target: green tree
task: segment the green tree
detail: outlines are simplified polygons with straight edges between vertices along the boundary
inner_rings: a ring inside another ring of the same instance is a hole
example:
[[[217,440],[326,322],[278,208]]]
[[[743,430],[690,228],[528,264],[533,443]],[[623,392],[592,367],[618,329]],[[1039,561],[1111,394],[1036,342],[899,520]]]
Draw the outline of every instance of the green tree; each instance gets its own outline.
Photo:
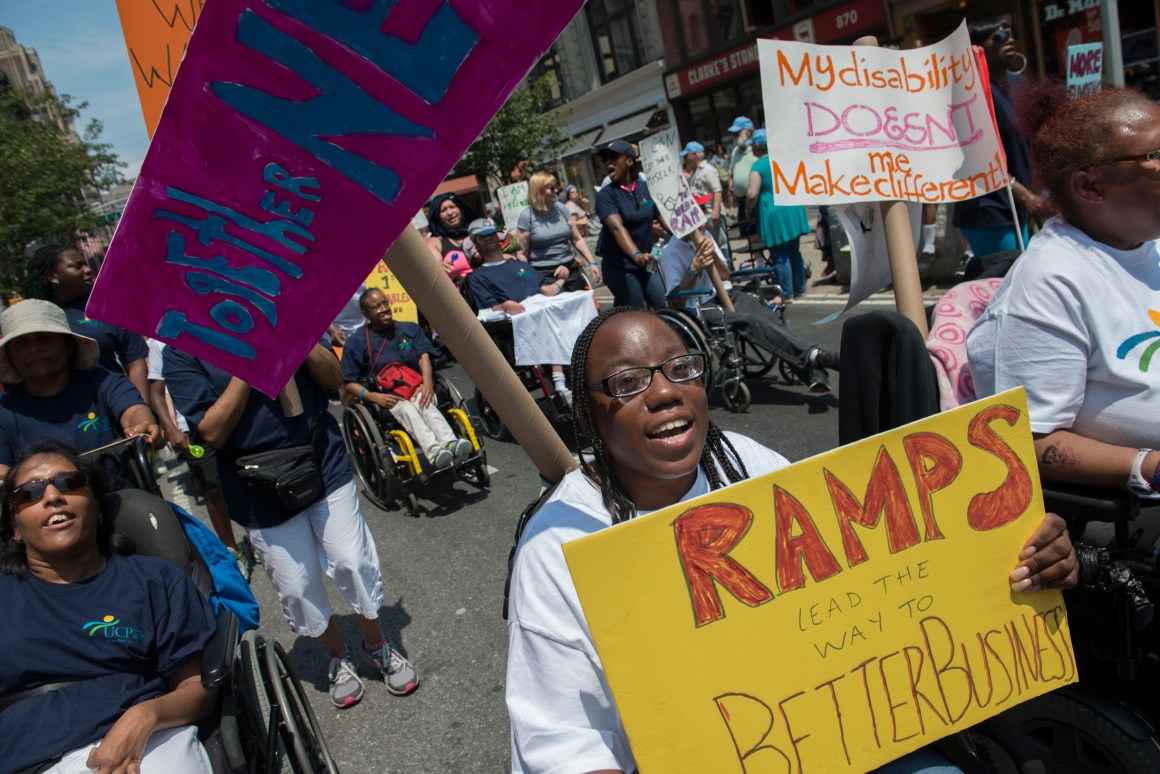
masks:
[[[85,200],[121,182],[120,163],[110,145],[99,142],[103,127],[98,120],[91,121],[80,138],[70,129],[63,128],[52,118],[59,115],[69,127],[87,103],[74,104],[68,96],[58,97],[54,94],[32,95],[17,92],[0,80],[0,291],[18,290],[27,247],[52,240],[69,245],[79,236],[108,225],[85,207]]]
[[[515,90],[455,167],[455,173],[462,175],[473,173],[485,179],[496,179],[505,184],[511,181],[511,172],[518,167],[540,169],[555,161],[568,138],[559,113],[546,111],[545,106],[550,104],[550,80],[547,76],[527,81]]]

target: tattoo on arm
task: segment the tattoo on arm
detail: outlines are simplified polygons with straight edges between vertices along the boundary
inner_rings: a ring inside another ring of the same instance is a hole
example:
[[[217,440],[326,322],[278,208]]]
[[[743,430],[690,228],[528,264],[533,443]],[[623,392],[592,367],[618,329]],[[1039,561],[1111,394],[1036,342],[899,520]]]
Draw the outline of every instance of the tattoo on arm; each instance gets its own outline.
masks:
[[[1076,460],[1069,450],[1052,444],[1046,448],[1041,456],[1041,462],[1044,467],[1071,467],[1078,464],[1078,460]]]

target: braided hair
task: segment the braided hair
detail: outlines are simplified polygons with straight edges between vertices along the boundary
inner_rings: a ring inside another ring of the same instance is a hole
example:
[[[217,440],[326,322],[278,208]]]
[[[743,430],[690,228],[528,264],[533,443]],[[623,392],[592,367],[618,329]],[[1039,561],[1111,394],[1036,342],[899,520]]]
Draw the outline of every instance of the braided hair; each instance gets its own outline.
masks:
[[[609,319],[620,314],[633,312],[645,315],[649,313],[632,306],[620,306],[602,312],[588,324],[575,343],[571,363],[572,378],[575,386],[573,397],[573,414],[575,435],[581,450],[590,449],[593,459],[589,466],[590,472],[600,487],[604,505],[611,512],[613,524],[633,519],[637,514],[635,503],[630,499],[613,466],[604,442],[596,431],[591,393],[585,386],[590,348],[597,331]],[[729,483],[734,483],[747,479],[749,475],[735,447],[713,422],[709,422],[700,462],[712,491],[726,486],[719,473],[723,471]]]
[[[49,279],[48,275],[55,270],[65,252],[76,249],[65,245],[51,243],[40,246],[26,262],[23,284],[23,297],[51,301],[55,301],[55,289]]]

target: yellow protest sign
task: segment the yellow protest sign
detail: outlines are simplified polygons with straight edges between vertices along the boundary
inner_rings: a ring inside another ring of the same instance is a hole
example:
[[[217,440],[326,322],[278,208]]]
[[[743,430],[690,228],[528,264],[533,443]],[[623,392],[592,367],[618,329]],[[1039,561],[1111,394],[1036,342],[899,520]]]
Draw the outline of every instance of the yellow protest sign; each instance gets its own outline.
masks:
[[[404,321],[418,323],[418,308],[405,289],[386,265],[381,260],[364,283],[367,288],[376,288],[382,291],[391,305],[393,319]]]
[[[1017,390],[891,431],[567,544],[563,548],[639,767],[645,772],[863,772],[1078,678],[1060,593],[1013,594],[1007,579],[1025,542],[1045,517],[1024,393]]]

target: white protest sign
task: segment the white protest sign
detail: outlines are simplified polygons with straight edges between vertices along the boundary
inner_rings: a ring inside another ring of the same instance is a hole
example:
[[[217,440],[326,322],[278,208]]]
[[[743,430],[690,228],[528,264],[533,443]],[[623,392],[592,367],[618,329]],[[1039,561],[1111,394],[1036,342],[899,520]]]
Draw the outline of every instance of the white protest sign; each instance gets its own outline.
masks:
[[[835,209],[839,219],[848,236],[851,253],[851,279],[847,304],[843,309],[820,319],[814,324],[822,324],[835,319],[892,282],[892,276],[884,225],[879,205],[866,202],[838,205]],[[921,227],[921,204],[910,202],[907,206],[914,242],[918,244]]]
[[[777,40],[758,40],[763,97],[767,115],[778,116],[767,128],[775,196],[778,204],[836,204],[861,201],[902,200],[933,203],[967,200],[1004,188],[1007,177],[987,99],[988,82],[980,77],[964,22],[949,38],[932,46],[902,51],[871,47],[826,46]]]
[[[528,208],[528,183],[524,181],[502,187],[496,190],[503,216],[505,228],[510,231],[516,229],[519,217],[524,210]]]
[[[429,227],[429,222],[424,210],[419,210],[416,215],[412,217],[411,222],[412,226],[417,230],[425,229]]]
[[[706,221],[703,210],[696,202],[681,171],[680,159],[678,151],[678,134],[675,128],[646,138],[640,142],[643,167],[650,191],[658,208],[674,234],[679,237],[684,237],[703,227]]]
[[[1069,98],[1075,98],[1098,91],[1102,85],[1102,43],[1091,43],[1067,46],[1067,85]]]

